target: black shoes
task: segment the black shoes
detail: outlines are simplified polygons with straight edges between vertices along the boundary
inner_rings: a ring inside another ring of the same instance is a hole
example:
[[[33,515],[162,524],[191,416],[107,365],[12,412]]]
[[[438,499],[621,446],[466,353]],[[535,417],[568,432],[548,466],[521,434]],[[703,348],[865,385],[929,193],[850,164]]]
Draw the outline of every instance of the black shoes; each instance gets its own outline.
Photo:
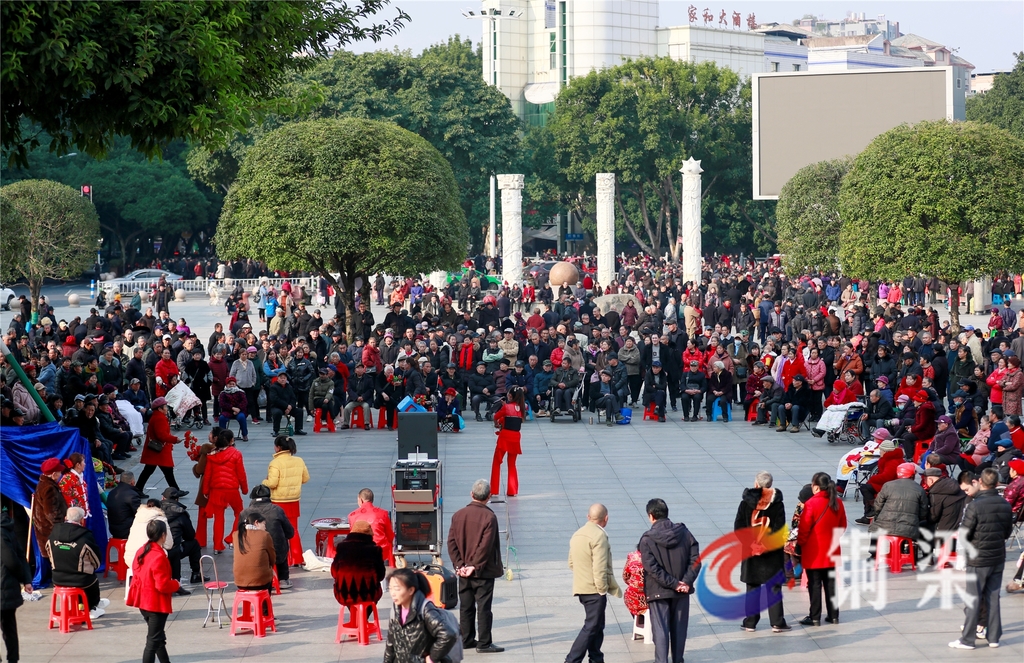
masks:
[[[838,617],[833,618],[831,617],[826,617],[824,622],[831,624],[838,624],[839,620],[838,621]]]
[[[861,525],[869,525],[871,522],[871,518],[866,516],[863,517],[859,518],[857,518],[854,522]]]
[[[191,592],[181,587],[179,587],[174,593],[175,596],[187,596],[191,595]]]
[[[809,616],[808,616],[800,620],[799,624],[803,626],[820,626],[820,620],[814,620]]]
[[[792,630],[791,626],[784,622],[780,625],[776,626],[772,626],[773,633],[779,633]]]
[[[304,436],[308,434],[305,431],[301,430],[296,430],[294,434],[298,436]]]
[[[504,648],[492,644],[485,647],[479,647],[479,646],[475,649],[477,653],[499,653],[505,651]]]

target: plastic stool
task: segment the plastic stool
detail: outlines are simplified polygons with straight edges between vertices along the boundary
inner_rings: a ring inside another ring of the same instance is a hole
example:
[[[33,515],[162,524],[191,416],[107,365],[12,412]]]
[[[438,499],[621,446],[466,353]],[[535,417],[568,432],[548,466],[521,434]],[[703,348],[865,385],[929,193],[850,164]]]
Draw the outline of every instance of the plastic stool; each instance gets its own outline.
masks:
[[[127,577],[128,567],[125,561],[125,551],[126,539],[110,538],[106,551],[106,566],[103,576],[107,577],[112,567],[116,574],[118,581],[123,582]],[[117,550],[117,559],[113,563],[111,560],[111,552]]]
[[[342,605],[339,612],[338,625],[336,636],[336,643],[340,643],[350,636],[355,636],[360,645],[370,645],[370,635],[376,635],[378,641],[383,641],[378,615],[376,603],[370,602],[363,602],[352,605]],[[367,620],[367,608],[372,609],[373,617],[372,622]],[[350,617],[349,621],[344,621],[344,614],[347,607]]]
[[[643,415],[643,420],[657,420],[657,405],[653,400],[645,409]]]
[[[920,465],[921,459],[933,440],[931,437],[927,440],[917,442],[916,449],[913,460],[914,465]]]
[[[314,410],[314,424],[313,429],[314,433],[321,432],[322,426],[323,411],[320,407]],[[331,417],[328,411],[327,422],[326,426],[329,432],[336,432],[336,429],[333,417]]]
[[[644,644],[653,644],[653,636],[651,623],[648,617],[648,610],[635,615],[632,636],[632,640],[637,640],[639,635],[643,640]]]
[[[268,624],[272,631],[276,632],[273,609],[269,592],[265,590],[252,591],[248,590],[236,590],[231,616],[232,620],[231,633],[234,637],[239,630],[252,630],[256,637],[264,637]],[[262,608],[266,604],[268,614],[264,617]],[[237,613],[240,605],[243,609],[241,614]]]
[[[281,595],[281,590],[279,578],[276,566],[273,569],[273,587],[275,595]]]
[[[910,539],[893,536],[885,536],[879,538],[877,543],[880,547],[883,541],[887,543],[888,547],[888,552],[884,555],[887,560],[889,567],[890,573],[901,573],[904,565],[911,564],[911,569],[916,571],[916,563],[914,542]],[[883,556],[880,551],[880,548],[876,547],[876,551],[875,568],[878,569]],[[906,541],[909,545],[909,553],[902,553],[902,543]]]
[[[52,629],[57,624],[61,633],[69,633],[72,625],[84,623],[89,631],[93,629],[85,592],[82,588],[55,586],[51,600],[51,604],[48,629]]]
[[[349,424],[350,424],[350,428],[355,428],[364,429],[366,425],[363,414],[363,408],[358,404],[352,411]],[[372,418],[372,412],[369,412],[368,415],[370,419],[369,425],[372,427],[373,423]]]
[[[386,408],[380,407],[378,413],[378,424],[377,426],[378,430],[387,428],[386,417]]]

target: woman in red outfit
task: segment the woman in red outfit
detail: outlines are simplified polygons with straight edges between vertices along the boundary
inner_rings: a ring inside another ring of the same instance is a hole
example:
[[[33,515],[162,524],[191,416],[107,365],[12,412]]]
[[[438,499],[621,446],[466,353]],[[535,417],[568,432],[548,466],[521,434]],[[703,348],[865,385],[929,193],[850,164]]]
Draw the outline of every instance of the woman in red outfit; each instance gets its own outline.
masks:
[[[805,504],[798,529],[797,545],[803,567],[808,575],[810,599],[809,615],[799,623],[806,626],[820,626],[822,589],[824,589],[827,612],[826,621],[833,624],[838,623],[838,609],[835,603],[835,578],[830,576],[835,566],[834,558],[842,553],[834,533],[838,529],[840,534],[847,528],[847,519],[842,501],[838,499],[835,484],[827,473],[819,472],[814,475],[811,482],[812,497]],[[837,546],[831,547],[834,539]]]
[[[844,405],[856,401],[856,396],[848,386],[846,382],[840,379],[836,379],[833,384],[833,390],[825,400],[824,405],[827,408],[833,405]]]
[[[206,508],[207,515],[213,515],[213,542],[215,555],[222,553],[226,544],[232,544],[233,534],[237,528],[239,515],[243,508],[241,494],[248,494],[248,484],[242,454],[234,447],[234,438],[230,431],[222,431],[215,444],[215,451],[207,455],[205,472],[201,489],[208,497]],[[228,536],[224,539],[225,510],[230,506],[233,510],[234,520]]]
[[[171,376],[180,376],[180,372],[176,363],[171,357],[171,353],[170,349],[164,349],[162,353],[162,357],[156,364],[154,369],[156,385],[156,393],[157,397],[161,397],[165,396],[171,387]]]
[[[158,466],[161,470],[169,487],[179,488],[174,475],[173,445],[179,443],[179,438],[171,433],[170,423],[167,414],[167,403],[163,397],[158,397],[152,403],[153,413],[148,424],[142,455],[140,460],[144,467],[138,478],[136,485],[137,490],[142,493],[146,483]],[[159,452],[152,447],[160,447]]]
[[[515,496],[518,492],[518,477],[516,467],[516,457],[521,454],[521,428],[526,412],[524,389],[515,385],[506,394],[506,402],[493,417],[498,436],[492,464],[491,487],[492,494],[499,494],[501,464],[504,456],[508,454],[508,469],[507,496]]]
[[[181,585],[172,576],[170,563],[164,548],[164,543],[168,533],[167,525],[162,520],[153,520],[148,523],[146,530],[148,541],[142,548],[132,563],[133,574],[130,583],[126,604],[139,609],[148,626],[148,632],[142,662],[153,663],[158,658],[163,663],[167,663],[169,659],[166,649],[165,627],[168,615],[172,613],[172,594],[178,590]]]

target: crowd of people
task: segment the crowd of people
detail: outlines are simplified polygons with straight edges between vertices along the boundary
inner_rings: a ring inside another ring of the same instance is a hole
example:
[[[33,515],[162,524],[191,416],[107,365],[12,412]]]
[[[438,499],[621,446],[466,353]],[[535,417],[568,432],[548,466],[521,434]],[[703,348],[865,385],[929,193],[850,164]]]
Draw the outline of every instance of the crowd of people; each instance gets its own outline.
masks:
[[[347,429],[358,410],[368,431],[375,413],[391,431],[404,399],[436,412],[440,429],[455,433],[466,428],[462,413],[493,422],[498,433],[488,492],[500,489],[500,465],[508,457],[507,496],[520,492],[515,466],[523,420],[585,411],[602,414],[609,427],[624,422],[623,408],[643,408],[659,423],[679,415],[686,424],[742,419],[783,432],[824,434],[817,425],[831,408],[862,402],[861,439],[878,439],[886,451],[873,478],[862,486],[866,511],[859,523],[882,528],[898,500],[891,497],[909,464],[923,476],[924,505],[917,525],[926,525],[935,507],[959,470],[959,487],[1003,483],[1012,519],[1021,514],[1024,435],[1020,422],[1024,377],[1024,311],[1013,310],[1013,296],[1020,293],[1020,276],[998,276],[992,291],[1003,293],[985,329],[954,329],[937,314],[949,285],[921,277],[881,285],[830,274],[787,275],[774,261],[740,261],[727,256],[706,259],[700,284],[683,282],[679,266],[643,255],[618,262],[615,280],[603,287],[594,282],[591,262],[579,260],[581,279],[551,284],[546,270],[535,270],[528,281],[488,290],[481,274],[468,271],[439,289],[422,279],[374,277],[372,296],[390,309],[379,323],[359,296],[352,338],[343,317],[322,313],[334,292],[323,282],[310,292],[285,282],[276,289],[265,278],[250,292],[234,292],[210,338],[199,338],[184,318],[172,319],[166,296],[144,308],[138,293],[126,304],[119,297],[83,317],[57,321],[45,307],[35,325],[22,310],[7,332],[7,344],[53,417],[77,429],[118,480],[115,490],[134,518],[118,513],[118,530],[136,543],[131,560],[151,575],[164,573],[134,554],[162,548],[173,570],[188,557],[194,583],[202,580],[196,563],[212,518],[215,554],[232,545],[247,587],[267,586],[270,568],[287,588],[289,566],[302,562],[298,526],[301,485],[310,479],[293,436]],[[66,522],[53,495],[85,518],[100,517],[82,487],[85,458],[71,457],[43,470],[40,480],[41,519],[35,522],[37,541],[49,541],[49,528]],[[199,451],[193,471],[200,480],[198,528],[192,529],[174,473],[175,427],[211,425],[209,440]],[[249,487],[231,423],[246,442],[250,426],[269,423],[275,438],[274,458],[248,509],[241,502]],[[13,371],[2,371],[3,426],[33,424],[46,417]],[[646,600],[669,600],[655,615],[664,644],[685,636],[683,595],[693,588],[680,574],[678,585]],[[653,525],[647,546],[680,540],[663,503],[647,506]],[[406,610],[416,608],[416,579],[392,579],[391,597]],[[488,622],[475,640],[463,600],[463,646],[490,647]],[[158,468],[168,481],[163,502],[144,498],[145,483]],[[146,651],[162,658],[162,620],[145,614],[152,635]],[[470,604],[489,605],[488,590],[460,573]],[[825,510],[808,496],[803,509],[846,524],[830,496]],[[589,633],[573,652],[593,650],[597,602],[587,602]],[[257,277],[264,272],[254,262],[223,267],[226,273]],[[142,449],[139,479],[115,465]],[[805,563],[812,588],[829,587],[828,573]],[[808,491],[829,496],[837,487],[815,478]],[[160,579],[153,592],[187,592]],[[386,559],[391,545],[371,530]],[[769,586],[762,574],[752,574],[751,587]],[[225,537],[225,514],[230,506],[235,518]],[[789,628],[770,612],[773,629]]]

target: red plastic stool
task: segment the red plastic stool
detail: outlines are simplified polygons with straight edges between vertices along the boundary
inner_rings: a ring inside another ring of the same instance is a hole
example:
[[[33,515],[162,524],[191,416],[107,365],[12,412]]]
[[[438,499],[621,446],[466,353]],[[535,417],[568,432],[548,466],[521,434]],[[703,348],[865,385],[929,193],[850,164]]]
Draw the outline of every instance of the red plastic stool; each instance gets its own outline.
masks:
[[[273,587],[275,595],[281,595],[281,590],[279,578],[277,570],[275,566],[273,570]]]
[[[657,405],[653,400],[645,409],[643,415],[643,420],[657,420]]]
[[[55,586],[51,601],[49,621],[49,630],[57,624],[61,633],[69,633],[72,625],[84,623],[89,631],[93,629],[89,612],[86,594],[82,588]]]
[[[320,407],[314,410],[314,425],[313,429],[315,433],[321,432],[322,426],[323,411]],[[336,432],[334,420],[328,411],[327,422],[326,426],[329,432]]]
[[[380,407],[378,413],[378,424],[377,426],[378,430],[387,428],[386,415],[386,408]]]
[[[892,536],[885,536],[878,539],[876,550],[875,568],[878,569],[883,555],[881,552],[881,545],[884,541],[888,546],[888,552],[884,555],[889,565],[889,569],[891,573],[901,573],[904,565],[911,564],[911,569],[916,571],[915,549],[913,540],[902,537]],[[902,553],[902,543],[906,541],[909,545],[909,553]]]
[[[913,461],[915,465],[920,465],[921,459],[933,440],[933,438],[929,438],[928,440],[920,441],[916,444],[916,449]]]
[[[104,578],[108,577],[109,571],[113,568],[119,581],[123,582],[127,577],[128,566],[125,561],[125,551],[126,539],[110,538],[108,544],[106,551],[106,567],[104,573]],[[117,550],[117,557],[116,561],[111,562],[111,552]]]
[[[383,641],[378,615],[376,603],[368,602],[363,602],[352,605],[342,605],[339,614],[338,626],[336,634],[336,643],[339,643],[351,636],[355,636],[360,645],[370,645],[370,635],[376,635],[378,641]],[[373,620],[369,621],[367,617],[367,608],[372,609]],[[350,617],[349,621],[344,621],[344,614],[347,607]]]
[[[350,428],[354,428],[365,429],[366,423],[364,420],[363,409],[358,403],[352,411],[349,424],[350,424]],[[372,418],[372,411],[367,415],[370,419],[369,425],[372,427],[373,423]]]
[[[231,616],[232,620],[231,632],[234,637],[239,630],[251,630],[256,637],[264,637],[268,625],[272,631],[276,632],[273,609],[269,590],[252,591],[248,590],[236,590]],[[266,605],[268,614],[264,617],[262,607]],[[237,611],[240,605],[243,609],[241,614]]]

